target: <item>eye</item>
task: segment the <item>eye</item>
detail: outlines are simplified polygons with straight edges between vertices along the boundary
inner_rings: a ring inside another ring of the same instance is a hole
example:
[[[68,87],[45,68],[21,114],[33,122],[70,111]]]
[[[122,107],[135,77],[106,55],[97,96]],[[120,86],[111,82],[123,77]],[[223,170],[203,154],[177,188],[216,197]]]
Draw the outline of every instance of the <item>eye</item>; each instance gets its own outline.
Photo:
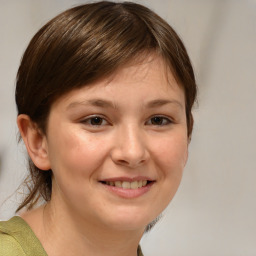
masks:
[[[146,123],[146,125],[162,126],[167,125],[172,123],[172,122],[169,118],[162,116],[154,116],[150,118]]]
[[[81,121],[81,123],[86,124],[92,126],[100,126],[107,125],[108,123],[105,119],[99,116],[92,116],[90,117],[89,117]]]

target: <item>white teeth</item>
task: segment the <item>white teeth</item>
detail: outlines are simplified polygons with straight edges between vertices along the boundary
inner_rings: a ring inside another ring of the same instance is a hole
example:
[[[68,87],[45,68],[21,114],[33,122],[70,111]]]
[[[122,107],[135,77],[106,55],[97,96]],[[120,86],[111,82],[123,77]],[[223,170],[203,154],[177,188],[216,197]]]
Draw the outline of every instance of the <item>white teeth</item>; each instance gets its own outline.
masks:
[[[131,182],[125,181],[107,181],[106,184],[112,186],[125,188],[123,189],[137,189],[147,185],[147,180],[141,180],[139,181],[135,181]]]
[[[120,181],[115,181],[114,184],[116,187],[122,187],[122,182]]]
[[[131,184],[131,188],[133,189],[137,189],[138,187],[138,182],[137,181],[133,181]]]
[[[122,182],[122,188],[126,189],[130,189],[131,187],[131,183],[126,181]]]

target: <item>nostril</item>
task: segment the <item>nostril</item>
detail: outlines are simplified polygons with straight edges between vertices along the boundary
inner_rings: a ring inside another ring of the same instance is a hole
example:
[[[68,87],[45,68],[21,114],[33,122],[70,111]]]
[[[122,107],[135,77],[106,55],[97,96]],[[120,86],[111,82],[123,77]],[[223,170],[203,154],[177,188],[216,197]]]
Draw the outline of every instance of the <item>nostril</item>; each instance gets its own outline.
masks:
[[[117,162],[120,164],[129,165],[129,162],[125,160],[118,160]]]
[[[117,161],[117,164],[126,166],[131,168],[135,168],[142,165],[145,161],[146,162],[145,160],[141,160],[137,161],[133,160],[135,161],[131,160],[130,161],[126,160],[121,160],[121,159]]]
[[[147,160],[149,155],[146,149],[144,147],[143,150],[136,150],[126,145],[126,147],[117,146],[113,148],[113,149],[111,152],[111,157],[114,163],[118,165],[123,165],[128,167],[133,168],[137,167],[143,164],[148,161]]]

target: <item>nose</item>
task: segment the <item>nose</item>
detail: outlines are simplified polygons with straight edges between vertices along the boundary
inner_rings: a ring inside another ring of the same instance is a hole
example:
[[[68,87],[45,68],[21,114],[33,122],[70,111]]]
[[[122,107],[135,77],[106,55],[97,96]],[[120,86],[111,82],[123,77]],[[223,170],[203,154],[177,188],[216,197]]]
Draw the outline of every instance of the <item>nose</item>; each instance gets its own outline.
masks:
[[[111,153],[111,157],[114,162],[119,165],[123,165],[131,168],[135,168],[140,166],[146,163],[149,158],[149,153],[147,149],[145,138],[142,131],[135,125],[129,125],[131,126],[122,127],[118,130],[114,139],[114,146]]]

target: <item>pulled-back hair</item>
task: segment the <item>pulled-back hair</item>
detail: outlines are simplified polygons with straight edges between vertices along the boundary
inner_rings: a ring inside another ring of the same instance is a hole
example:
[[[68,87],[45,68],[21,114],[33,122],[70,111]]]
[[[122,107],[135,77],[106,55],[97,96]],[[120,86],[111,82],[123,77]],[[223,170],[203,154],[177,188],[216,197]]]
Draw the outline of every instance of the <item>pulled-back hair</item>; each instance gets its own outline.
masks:
[[[47,120],[52,103],[60,97],[70,91],[90,84],[115,73],[118,69],[126,64],[150,53],[155,53],[162,57],[168,67],[174,75],[178,83],[184,91],[186,106],[186,113],[188,137],[192,135],[193,119],[191,110],[196,97],[196,85],[193,70],[186,50],[182,42],[174,30],[159,16],[144,6],[130,2],[118,3],[104,1],[96,3],[81,5],[68,10],[60,14],[51,20],[36,33],[29,44],[24,54],[17,74],[16,99],[18,114],[27,114],[42,132],[46,133]],[[52,180],[52,171],[43,171],[36,167],[29,157],[29,168],[30,172],[27,182],[29,193],[17,210],[26,207],[30,210],[41,197],[48,202],[51,198]]]

